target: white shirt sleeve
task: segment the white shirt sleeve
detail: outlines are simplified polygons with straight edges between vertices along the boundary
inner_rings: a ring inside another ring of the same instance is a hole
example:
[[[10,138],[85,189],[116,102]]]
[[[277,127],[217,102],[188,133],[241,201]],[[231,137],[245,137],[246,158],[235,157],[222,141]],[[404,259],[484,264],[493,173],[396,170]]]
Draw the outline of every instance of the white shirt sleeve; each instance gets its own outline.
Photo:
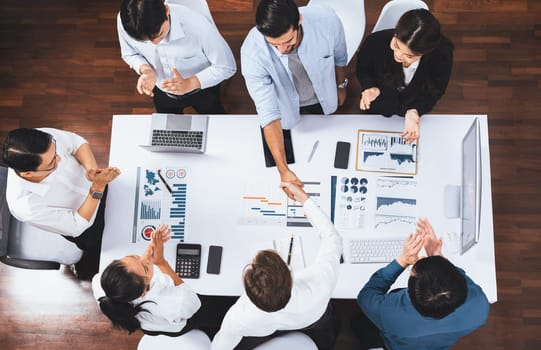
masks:
[[[342,238],[330,220],[322,210],[318,207],[314,201],[310,198],[304,204],[304,208],[306,215],[312,224],[319,232],[321,239],[320,247],[317,254],[315,262],[305,269],[298,272],[297,277],[306,277],[309,275],[309,280],[320,288],[320,292],[325,290],[330,294],[334,288],[337,278],[340,265],[340,257],[342,253]]]
[[[130,44],[130,38],[124,29],[121,20],[119,13],[117,16],[117,29],[118,37],[120,45],[122,59],[127,63],[129,67],[133,69],[137,74],[141,74],[140,69],[141,65],[146,64],[150,65],[146,59],[134,48]]]
[[[236,63],[232,51],[225,40],[218,31],[216,26],[206,21],[202,21],[201,24],[204,27],[200,30],[203,37],[201,40],[202,49],[206,57],[211,64],[211,65],[200,72],[196,74],[196,76],[200,82],[202,90],[216,85],[234,75],[236,71]]]
[[[220,329],[213,339],[211,346],[211,350],[231,350],[242,340],[243,336],[241,325],[238,322],[242,320],[243,312],[240,312],[241,308],[240,306],[243,296],[241,296],[233,306],[228,311],[224,317]]]
[[[49,232],[75,237],[79,235],[92,225],[94,218],[87,220],[78,213],[78,209],[86,197],[91,184],[85,177],[86,172],[74,156],[81,145],[87,143],[84,138],[72,132],[49,128],[39,128],[38,130],[51,134],[56,143],[56,152],[61,158],[56,170],[40,183],[33,183],[21,178],[10,168],[8,178],[9,187],[6,195],[10,210],[15,218],[22,222],[26,222]]]

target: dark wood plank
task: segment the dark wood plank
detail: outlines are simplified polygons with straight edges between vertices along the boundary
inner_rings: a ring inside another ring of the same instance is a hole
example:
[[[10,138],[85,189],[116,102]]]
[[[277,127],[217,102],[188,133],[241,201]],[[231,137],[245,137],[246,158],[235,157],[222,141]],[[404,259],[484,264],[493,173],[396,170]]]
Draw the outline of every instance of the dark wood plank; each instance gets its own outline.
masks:
[[[454,42],[456,49],[454,69],[447,93],[435,108],[434,113],[486,113],[489,117],[489,128],[497,275],[499,301],[492,306],[487,325],[457,343],[456,349],[541,349],[539,296],[541,292],[541,220],[540,187],[541,171],[541,98],[541,2],[537,0],[426,0],[429,6],[440,20],[445,34]],[[136,75],[120,58],[115,24],[118,2],[106,0],[60,0],[36,1],[2,0],[0,4],[0,139],[12,128],[47,126],[77,131],[90,141],[101,165],[107,164],[112,114],[151,113],[153,109],[151,100],[135,91]],[[0,347],[7,350],[38,347],[46,349],[72,349],[76,341],[78,349],[135,349],[141,334],[128,335],[112,329],[93,301],[89,284],[79,282],[63,271],[25,271],[0,264]],[[253,26],[254,9],[258,1],[234,0],[209,0],[209,6],[218,27],[232,48],[238,64],[240,47],[248,30]],[[238,73],[223,85],[224,104],[229,113],[254,113],[255,109],[248,95],[239,69]],[[355,306],[353,301],[338,301],[342,317],[342,330],[336,349],[356,349],[355,339],[348,328],[348,315]],[[346,103],[338,113],[358,113],[359,84],[353,78]],[[366,1],[366,33],[372,31],[384,1]],[[354,77],[354,63],[347,70]],[[307,4],[307,0],[298,0],[297,5]]]

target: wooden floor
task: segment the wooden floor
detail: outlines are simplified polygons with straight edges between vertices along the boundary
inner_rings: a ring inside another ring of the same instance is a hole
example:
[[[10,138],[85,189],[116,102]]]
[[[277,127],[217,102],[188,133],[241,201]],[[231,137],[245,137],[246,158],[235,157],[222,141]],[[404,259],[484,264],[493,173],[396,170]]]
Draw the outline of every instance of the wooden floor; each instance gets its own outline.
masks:
[[[541,124],[541,0],[433,0],[427,2],[442,23],[444,30],[456,46],[454,69],[447,93],[436,107],[434,113],[486,113],[489,117],[489,126],[498,293],[499,301],[492,306],[487,325],[459,342],[455,349],[532,349],[541,349]],[[41,1],[1,0],[0,5],[0,139],[12,128],[49,126],[76,131],[89,140],[101,165],[107,164],[112,114],[152,113],[152,101],[135,93],[136,76],[121,60],[116,35],[115,20],[119,1],[103,0],[55,0]],[[31,348],[52,349],[135,349],[140,334],[129,336],[111,329],[93,301],[89,284],[75,280],[64,271],[24,271],[0,264],[0,348],[5,350]],[[238,59],[240,44],[253,22],[253,2],[246,0],[208,0],[218,26]],[[224,85],[224,103],[229,113],[254,113],[254,109],[241,77],[238,73]],[[370,32],[385,1],[365,0],[367,23],[366,32]],[[338,113],[358,113],[359,85],[354,81],[348,93],[348,102]],[[345,323],[336,349],[355,349],[355,342]],[[352,302],[343,302],[340,309],[347,314]]]

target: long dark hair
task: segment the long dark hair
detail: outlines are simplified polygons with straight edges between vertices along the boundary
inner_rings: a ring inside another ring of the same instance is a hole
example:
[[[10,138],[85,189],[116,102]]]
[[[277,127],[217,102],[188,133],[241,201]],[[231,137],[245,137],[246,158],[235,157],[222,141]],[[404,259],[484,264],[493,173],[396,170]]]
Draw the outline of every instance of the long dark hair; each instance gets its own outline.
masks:
[[[139,329],[140,329],[140,323],[135,316],[139,313],[148,311],[141,306],[149,301],[133,305],[131,302],[141,296],[145,290],[145,283],[144,278],[128,271],[123,263],[119,260],[114,260],[102,273],[100,283],[106,295],[98,299],[101,311],[110,319],[115,328],[127,330],[130,334]]]
[[[439,47],[442,37],[440,28],[440,24],[437,19],[433,16],[431,12],[425,9],[414,9],[403,14],[396,25],[394,34],[396,38],[408,46],[412,53],[428,57],[433,50]],[[399,90],[404,89],[404,75],[402,65],[392,60],[386,64],[385,71],[385,80],[391,82]]]

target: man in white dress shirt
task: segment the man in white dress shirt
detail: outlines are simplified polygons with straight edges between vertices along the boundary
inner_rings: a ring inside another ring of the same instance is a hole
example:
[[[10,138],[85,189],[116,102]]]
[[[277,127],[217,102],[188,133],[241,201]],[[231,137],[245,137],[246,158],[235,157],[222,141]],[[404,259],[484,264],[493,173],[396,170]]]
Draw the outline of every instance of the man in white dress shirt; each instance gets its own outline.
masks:
[[[32,129],[23,128],[9,131],[3,147],[3,161],[9,168],[7,184],[6,198],[11,214],[20,221],[28,223],[47,231],[60,234],[83,250],[83,256],[76,266],[78,277],[82,279],[90,279],[98,270],[101,241],[104,224],[105,192],[107,184],[119,175],[119,169],[112,167],[100,169],[89,145],[85,139],[74,133],[50,128]]]
[[[329,301],[337,280],[342,249],[342,239],[327,216],[299,186],[289,183],[282,183],[297,201],[303,204],[305,212],[315,229],[319,232],[321,239],[320,247],[314,264],[292,274],[286,264],[275,251],[268,250],[259,252],[253,260],[246,268],[243,276],[245,291],[224,317],[220,330],[213,339],[212,350],[249,349],[285,331],[300,330],[310,336],[316,343],[319,349],[332,349],[337,331],[337,325]]]
[[[226,114],[220,100],[220,83],[229,78],[236,72],[236,63],[230,48],[213,24],[203,15],[185,6],[165,3],[161,0],[123,0],[117,20],[117,26],[122,58],[140,76],[137,82],[138,93],[152,96],[157,113],[171,113],[182,114],[185,107],[192,106],[199,114]]]

